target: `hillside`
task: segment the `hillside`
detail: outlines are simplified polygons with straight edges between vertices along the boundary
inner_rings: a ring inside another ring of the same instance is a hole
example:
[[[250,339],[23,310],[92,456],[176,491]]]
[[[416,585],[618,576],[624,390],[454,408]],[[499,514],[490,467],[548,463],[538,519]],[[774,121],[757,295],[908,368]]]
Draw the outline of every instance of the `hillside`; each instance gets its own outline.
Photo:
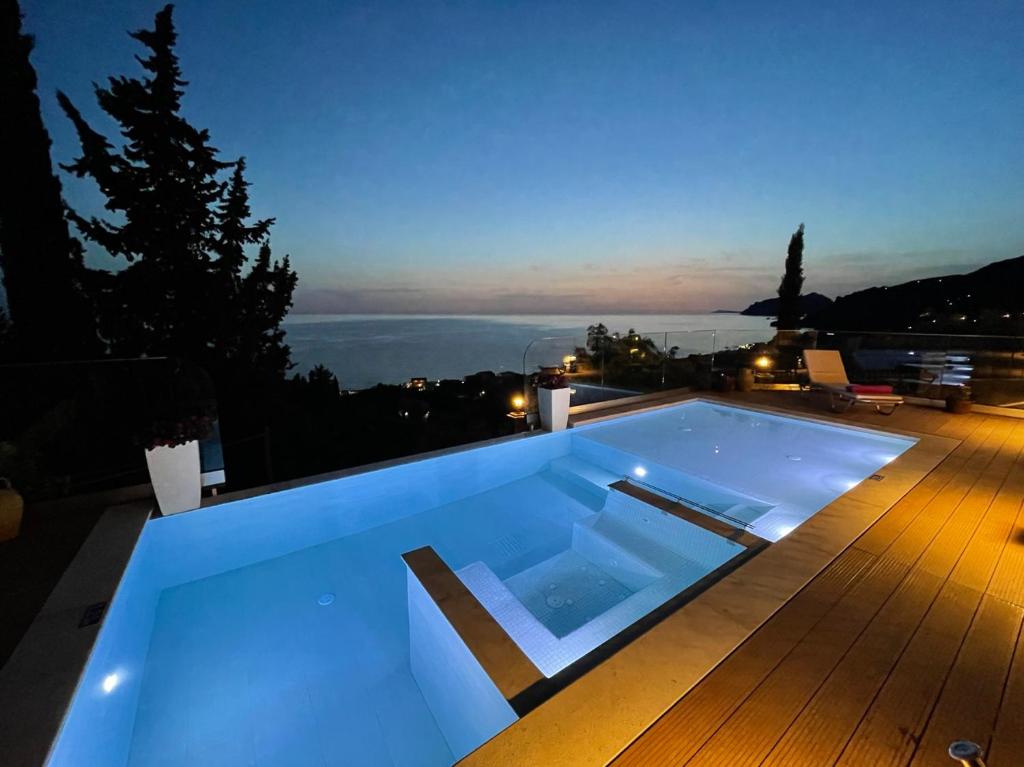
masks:
[[[800,303],[801,313],[806,316],[820,312],[832,304],[832,300],[822,294],[814,292],[800,296]],[[755,302],[741,312],[742,315],[753,316],[777,316],[779,299],[775,297]]]
[[[893,286],[870,288],[837,298],[835,302],[811,315],[805,323],[810,327],[831,330],[883,330],[930,333],[939,332],[970,334],[974,333],[1015,335],[1024,332],[1024,256],[991,263],[971,273],[917,280]]]

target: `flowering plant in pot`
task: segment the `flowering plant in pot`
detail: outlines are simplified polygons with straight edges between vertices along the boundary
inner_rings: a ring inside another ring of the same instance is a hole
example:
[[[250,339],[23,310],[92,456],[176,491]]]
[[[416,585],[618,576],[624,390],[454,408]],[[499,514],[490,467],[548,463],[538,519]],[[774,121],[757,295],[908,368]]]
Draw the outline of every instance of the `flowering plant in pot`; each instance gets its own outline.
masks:
[[[560,369],[544,368],[538,378],[537,386],[538,406],[542,427],[549,431],[557,431],[564,430],[567,426],[571,393],[565,377]]]
[[[151,481],[161,512],[166,515],[198,508],[201,500],[199,441],[211,435],[215,412],[215,407],[211,384],[204,371],[176,362],[171,369],[162,371],[162,375],[150,378],[143,387],[144,401],[140,411],[136,438],[144,449]]]

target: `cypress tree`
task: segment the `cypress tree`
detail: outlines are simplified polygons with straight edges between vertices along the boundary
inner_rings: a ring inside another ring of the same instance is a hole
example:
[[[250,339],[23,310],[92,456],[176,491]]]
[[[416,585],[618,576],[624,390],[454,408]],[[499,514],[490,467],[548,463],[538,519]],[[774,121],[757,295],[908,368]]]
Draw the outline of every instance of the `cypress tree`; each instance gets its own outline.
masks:
[[[788,247],[785,265],[785,272],[781,280],[778,290],[779,301],[777,323],[777,328],[781,330],[792,330],[799,329],[802,318],[800,308],[800,297],[804,278],[802,266],[804,243],[804,224],[801,223],[792,236]]]
[[[0,99],[5,113],[0,123],[0,153],[3,159],[0,186],[0,260],[14,342],[7,351],[23,359],[61,359],[90,357],[101,351],[92,312],[81,287],[86,275],[80,244],[70,235],[64,212],[60,183],[53,172],[50,155],[51,140],[41,118],[36,75],[30,61],[33,39],[21,31],[21,16],[17,0],[0,0]]]
[[[267,239],[273,218],[251,222],[244,160],[224,162],[211,144],[208,131],[194,128],[180,112],[185,85],[175,50],[176,37],[170,4],[156,14],[154,29],[130,33],[149,53],[137,59],[144,70],[143,77],[111,77],[107,86],[94,88],[100,107],[117,122],[126,144],[120,149],[91,128],[65,94],[58,94],[60,105],[77,128],[82,154],[64,168],[77,176],[92,178],[106,198],[106,209],[120,214],[118,223],[70,212],[71,217],[85,237],[129,263],[102,289],[104,332],[115,354],[127,356],[166,354],[191,359],[205,365],[215,377],[234,362],[270,366],[262,372],[281,377],[289,362],[279,325],[290,304],[296,279],[287,260],[272,263]],[[244,273],[247,245],[264,244],[249,273]],[[231,167],[230,179],[221,177]]]

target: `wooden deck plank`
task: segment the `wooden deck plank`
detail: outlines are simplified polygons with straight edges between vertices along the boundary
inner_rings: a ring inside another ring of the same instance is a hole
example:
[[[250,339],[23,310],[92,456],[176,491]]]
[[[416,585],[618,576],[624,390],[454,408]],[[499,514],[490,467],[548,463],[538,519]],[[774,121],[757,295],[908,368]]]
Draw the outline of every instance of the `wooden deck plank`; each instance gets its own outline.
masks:
[[[1024,751],[1024,626],[1018,635],[1014,656],[997,716],[995,728],[987,751],[989,767],[1018,764]]]
[[[807,700],[818,688],[901,582],[910,566],[908,562],[883,557],[871,569],[786,657],[746,700],[743,704],[696,753],[692,763],[703,765],[736,765],[759,764],[773,748],[789,723],[799,715]],[[769,720],[777,726],[767,728],[762,725]]]
[[[1024,616],[1024,609],[985,595],[938,700],[912,761],[912,765],[946,767],[950,764],[946,750],[952,741],[960,739],[974,740],[986,748],[993,732],[1005,682],[1010,670],[1014,650]]]
[[[981,594],[948,580],[931,609],[844,750],[837,765],[904,765],[912,758],[918,741],[978,607]]]
[[[991,747],[993,759],[1023,752],[1024,658],[1021,629],[1024,609],[1024,422],[988,415],[952,416],[941,411],[905,407],[890,419],[857,409],[843,419],[864,426],[880,425],[963,440],[962,444],[870,528],[840,557],[615,759],[615,765],[702,764],[909,764],[945,760],[949,739],[966,736]],[[766,404],[814,413],[811,404],[792,396],[785,403],[756,394]],[[852,576],[844,581],[832,567],[845,567]],[[857,556],[865,563],[854,571],[848,569]]]
[[[730,655],[719,668],[726,672],[709,677],[651,727],[650,747],[627,752],[614,761],[617,767],[633,767],[683,763],[699,747],[778,664],[792,645],[799,641],[842,597],[865,568],[876,560],[870,555],[852,548],[842,554],[824,574],[813,581],[779,612],[779,620],[771,621],[738,651]],[[688,735],[686,739],[673,737],[675,731],[684,729]]]
[[[850,667],[857,670],[848,678],[841,676],[837,687],[847,692],[852,684],[863,687],[868,700],[874,692],[870,682],[882,683],[942,584],[942,578],[930,575],[926,566],[918,562],[916,576],[905,578],[920,553],[921,562],[930,563],[929,553],[937,551],[955,556],[952,550],[922,535],[920,528],[901,533],[874,570],[887,576],[883,592],[863,591],[855,587],[825,621],[801,643],[765,684],[745,701],[743,709],[716,733],[697,754],[701,764],[756,764],[766,757],[782,733],[757,728],[757,723],[768,717],[781,725],[787,724],[787,711],[795,718],[866,628],[873,629],[863,644],[867,653],[855,655]],[[964,517],[953,513],[959,502],[970,498],[971,475],[959,475],[923,511],[945,522]],[[834,727],[846,721],[851,729],[860,719],[863,707],[849,706],[845,720],[832,708],[823,721]],[[973,504],[984,508],[995,490],[986,488]],[[998,451],[1007,434],[994,434],[985,441]],[[987,476],[999,452],[982,455],[989,462],[978,481]],[[876,674],[864,674],[862,666],[867,660],[873,661]],[[857,699],[844,694],[840,699],[847,704]],[[1004,473],[1009,468],[1001,463],[994,471]],[[878,603],[868,595],[877,593],[883,598]],[[822,699],[831,703],[836,696],[825,694]],[[763,737],[751,736],[752,731],[762,733]],[[797,749],[806,753],[807,743]],[[793,754],[787,754],[783,761],[789,761]],[[878,614],[884,603],[887,608]]]
[[[843,640],[853,641],[857,633],[852,627],[862,628],[897,587],[916,558],[925,548],[928,542],[915,535],[905,536],[909,541],[897,554],[872,567],[863,580],[830,615],[835,614],[843,627],[835,637],[837,642],[832,655],[822,655],[822,647],[827,648],[834,635],[829,631],[833,622],[829,620],[819,629],[825,636],[811,640],[810,646],[790,657],[772,673],[777,683],[769,684],[742,704],[746,710],[741,717],[723,727],[709,747],[699,752],[697,761],[702,764],[723,763],[743,763],[746,756],[753,764],[770,749],[778,734],[757,727],[757,722],[765,716],[781,722],[786,707],[781,698],[786,691],[791,695],[790,713],[796,717],[806,699],[802,694],[812,682],[820,682],[846,650]],[[953,470],[945,479],[947,486],[925,506],[949,514],[951,509],[968,491],[971,476]],[[1000,435],[990,436],[994,426],[978,431],[970,448],[1001,446]],[[974,458],[973,469],[982,470],[993,457],[991,451]],[[766,739],[750,739],[750,732],[763,732]],[[697,742],[695,748],[681,749],[681,753],[698,751],[702,746]],[[688,726],[686,739],[675,736],[675,740],[693,741]],[[737,753],[736,742],[744,743],[744,753]]]
[[[903,531],[908,528],[950,482],[962,480],[964,474],[980,470],[986,460],[981,451],[985,437],[990,433],[991,427],[979,429],[959,446],[950,457],[920,482],[884,516],[870,527],[857,541],[857,547],[875,554],[882,554]]]
[[[1008,455],[1015,450],[1012,464],[988,511],[968,545],[967,549],[951,573],[950,578],[970,588],[986,592],[993,583],[1001,554],[1011,541],[1024,496],[1024,421],[1021,421],[1004,447],[1004,453]],[[1002,599],[1012,595],[1012,582],[1007,589],[1001,577],[995,585],[1003,590]],[[1013,574],[1011,569],[1000,574],[1009,574]]]
[[[801,758],[805,763],[830,764],[837,758],[850,735],[856,728],[870,702],[887,677],[941,586],[941,580],[918,569],[905,579],[877,617],[861,635],[851,640],[850,651],[830,670],[826,680],[816,689],[808,692],[803,709],[791,719],[777,722],[779,728],[775,746],[767,757],[768,764],[787,764]]]
[[[873,553],[880,554],[891,544],[893,539],[908,528],[939,492],[952,482],[964,482],[964,476],[979,472],[992,458],[982,450],[995,427],[995,423],[979,423],[950,456],[914,488],[857,540],[858,547]]]
[[[945,575],[962,554],[967,542],[961,530],[973,520],[975,524],[983,517],[1009,467],[1009,461],[992,459],[967,493],[962,494],[963,482],[951,484],[927,509],[920,524],[900,534],[901,539],[921,541],[929,534],[933,535],[910,574],[875,620],[810,701],[798,719],[792,723],[771,756],[770,763],[782,764],[801,755],[824,765],[836,759],[903,653],[943,585]],[[944,515],[940,530],[934,529]]]
[[[1024,606],[1024,501],[1019,505],[1016,520],[1013,524],[1006,543],[1001,552],[988,588],[988,593],[1019,606]],[[1017,475],[1017,480],[1024,479]]]

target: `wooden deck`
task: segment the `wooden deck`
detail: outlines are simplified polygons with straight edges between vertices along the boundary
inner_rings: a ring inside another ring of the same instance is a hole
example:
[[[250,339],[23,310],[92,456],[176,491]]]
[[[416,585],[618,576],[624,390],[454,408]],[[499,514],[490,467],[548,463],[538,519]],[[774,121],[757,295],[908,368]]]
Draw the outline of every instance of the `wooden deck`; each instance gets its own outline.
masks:
[[[780,610],[618,756],[615,767],[642,765],[953,765],[945,750],[953,739],[970,739],[984,747],[990,767],[1024,764],[1024,470],[1024,420],[984,415],[950,416],[938,410],[906,406],[889,418],[856,407],[843,420],[955,438],[962,444]],[[737,396],[737,401],[821,413],[820,404],[797,394],[768,392]]]

